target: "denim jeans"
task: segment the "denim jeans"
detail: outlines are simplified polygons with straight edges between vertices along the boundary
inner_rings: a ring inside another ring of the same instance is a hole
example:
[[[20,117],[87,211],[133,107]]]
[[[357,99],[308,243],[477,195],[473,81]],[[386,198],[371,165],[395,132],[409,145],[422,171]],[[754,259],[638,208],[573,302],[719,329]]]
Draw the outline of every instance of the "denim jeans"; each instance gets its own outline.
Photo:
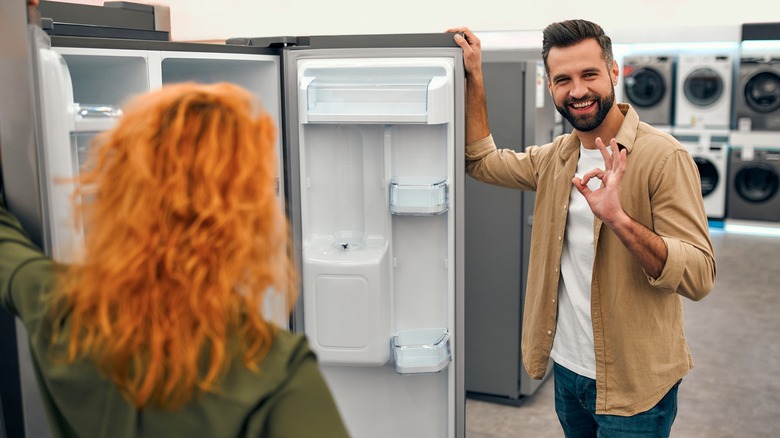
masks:
[[[650,410],[629,417],[595,414],[596,381],[577,374],[556,363],[554,363],[554,372],[555,408],[566,438],[668,438],[677,412],[677,393],[680,382],[674,385],[666,395]]]

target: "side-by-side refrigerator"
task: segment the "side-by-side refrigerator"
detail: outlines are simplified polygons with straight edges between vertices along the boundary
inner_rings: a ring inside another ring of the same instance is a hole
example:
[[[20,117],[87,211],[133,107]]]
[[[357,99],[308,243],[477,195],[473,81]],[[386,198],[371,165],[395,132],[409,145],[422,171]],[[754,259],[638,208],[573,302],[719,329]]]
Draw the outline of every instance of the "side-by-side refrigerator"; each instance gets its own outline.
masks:
[[[84,231],[74,227],[68,199],[71,188],[59,182],[78,173],[95,135],[121,120],[121,106],[131,97],[176,81],[234,82],[254,92],[278,124],[279,199],[286,207],[292,226],[296,264],[301,276],[301,295],[292,319],[277,322],[307,335],[352,437],[465,437],[465,398],[463,364],[463,70],[460,50],[447,34],[295,37],[262,47],[259,39],[238,39],[224,45],[71,37],[48,37],[37,27],[24,25],[24,9],[2,5],[3,28],[18,31],[2,48],[0,127],[3,180],[7,204],[50,257],[73,263]],[[0,387],[2,394],[0,431],[7,436],[50,436],[22,326],[3,313]],[[6,8],[23,21],[6,28]]]

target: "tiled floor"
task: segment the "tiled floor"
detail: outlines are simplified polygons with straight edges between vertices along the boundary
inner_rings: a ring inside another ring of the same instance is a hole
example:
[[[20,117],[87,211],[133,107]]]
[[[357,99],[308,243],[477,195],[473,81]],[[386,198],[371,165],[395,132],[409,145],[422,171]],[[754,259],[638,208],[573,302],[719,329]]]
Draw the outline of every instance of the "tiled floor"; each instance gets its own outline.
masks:
[[[713,229],[711,233],[718,266],[716,285],[710,295],[700,302],[684,301],[687,337],[696,366],[684,379],[679,392],[677,419],[672,430],[672,438],[780,438],[780,237],[745,235]],[[548,378],[534,395],[524,400],[520,408],[468,399],[466,406],[466,438],[503,438],[518,437],[541,438],[563,436],[553,406],[553,380]]]

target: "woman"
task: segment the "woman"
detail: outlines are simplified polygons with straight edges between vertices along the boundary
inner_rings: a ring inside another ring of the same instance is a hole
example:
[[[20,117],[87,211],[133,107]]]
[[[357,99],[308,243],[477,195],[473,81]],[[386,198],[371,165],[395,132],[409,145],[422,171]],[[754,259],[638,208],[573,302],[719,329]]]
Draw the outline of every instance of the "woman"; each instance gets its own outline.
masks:
[[[347,437],[343,422],[304,337],[273,326],[262,313],[268,294],[283,293],[287,303],[295,303],[295,277],[288,268],[288,229],[275,192],[275,127],[248,92],[232,84],[199,85],[191,83],[166,86],[132,100],[117,126],[99,137],[88,164],[77,180],[74,206],[86,230],[85,247],[79,263],[68,267],[56,265],[32,245],[19,224],[4,208],[0,209],[0,302],[23,321],[28,331],[36,372],[55,436],[110,437],[160,436],[215,437],[257,436],[278,437]]]

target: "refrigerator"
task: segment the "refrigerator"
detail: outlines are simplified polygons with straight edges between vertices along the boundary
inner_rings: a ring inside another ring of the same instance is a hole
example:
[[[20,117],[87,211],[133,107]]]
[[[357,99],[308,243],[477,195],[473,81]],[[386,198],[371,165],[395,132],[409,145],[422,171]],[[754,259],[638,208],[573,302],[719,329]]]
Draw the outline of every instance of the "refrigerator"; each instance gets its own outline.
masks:
[[[81,242],[83,232],[70,224],[69,187],[54,181],[78,173],[94,136],[120,121],[122,104],[135,95],[176,81],[234,82],[252,91],[278,124],[278,194],[292,224],[294,258],[301,280],[301,294],[291,319],[277,322],[293,331],[305,332],[352,437],[464,437],[465,429],[463,278],[464,248],[463,88],[464,80],[461,50],[448,34],[369,35],[262,38],[236,38],[223,45],[127,39],[47,35],[36,26],[24,26],[23,7],[2,4],[3,28],[14,30],[2,46],[0,151],[7,204],[48,254],[62,262],[78,262],[72,255]],[[4,314],[2,322],[2,415],[6,436],[49,436],[22,327]]]
[[[493,186],[468,178],[465,185],[466,210],[465,253],[466,390],[469,398],[516,406],[535,393],[544,380],[534,380],[526,372],[522,362],[521,341],[523,313],[530,252],[531,231],[533,226],[535,193]],[[483,70],[490,128],[497,146],[521,152],[525,146],[547,144],[565,128],[548,91],[541,49],[513,49],[483,50]]]

